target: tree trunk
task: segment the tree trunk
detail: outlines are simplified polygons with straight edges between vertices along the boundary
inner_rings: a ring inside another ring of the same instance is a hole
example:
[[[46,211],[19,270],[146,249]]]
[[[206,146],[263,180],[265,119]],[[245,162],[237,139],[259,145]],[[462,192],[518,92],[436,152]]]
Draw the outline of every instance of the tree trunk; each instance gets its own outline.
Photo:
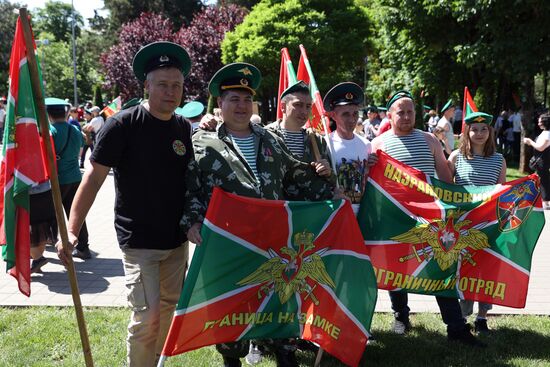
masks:
[[[531,76],[525,80],[524,91],[526,98],[525,102],[522,107],[522,121],[523,127],[521,132],[520,145],[520,150],[519,171],[528,174],[528,162],[530,157],[523,142],[524,137],[530,136],[535,126],[533,123],[535,117],[534,114],[535,101],[534,88],[534,76]]]

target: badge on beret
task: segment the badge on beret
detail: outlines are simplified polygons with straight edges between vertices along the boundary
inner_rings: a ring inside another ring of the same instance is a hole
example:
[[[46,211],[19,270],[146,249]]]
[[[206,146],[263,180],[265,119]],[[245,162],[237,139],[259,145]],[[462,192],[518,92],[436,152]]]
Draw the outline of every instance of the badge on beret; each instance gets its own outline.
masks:
[[[173,143],[173,149],[175,153],[179,156],[181,156],[185,155],[186,151],[185,145],[184,145],[182,141],[178,140],[175,140]]]
[[[354,96],[351,92],[347,92],[349,93],[346,93],[345,97],[347,100],[351,100],[355,97]]]
[[[248,67],[245,67],[245,68],[238,70],[240,72],[245,75],[252,75],[252,73]]]
[[[162,62],[167,62],[169,61],[169,57],[165,55],[161,55],[163,56],[160,56],[159,61]]]
[[[248,80],[243,78],[243,79],[240,80],[240,84],[244,86],[248,86],[249,83]]]
[[[478,117],[473,120],[477,123],[486,121],[485,120],[485,118],[481,116]]]

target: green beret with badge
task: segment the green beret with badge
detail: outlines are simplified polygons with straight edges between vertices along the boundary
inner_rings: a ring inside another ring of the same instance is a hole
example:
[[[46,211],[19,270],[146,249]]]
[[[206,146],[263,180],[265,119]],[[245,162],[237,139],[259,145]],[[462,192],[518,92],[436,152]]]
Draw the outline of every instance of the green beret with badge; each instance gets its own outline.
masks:
[[[182,73],[184,77],[189,73],[191,66],[191,61],[188,52],[181,46],[171,42],[162,41],[160,42],[153,42],[141,48],[135,55],[132,64],[133,71],[138,80],[145,81],[147,74],[152,71],[164,67],[173,67],[179,69]]]
[[[449,108],[453,107],[452,102],[452,100],[451,99],[446,102],[446,103],[443,107],[441,111],[441,113],[443,113],[449,109]]]
[[[400,90],[392,95],[388,101],[386,105],[386,108],[389,110],[391,106],[391,105],[400,99],[404,98],[408,98],[414,101],[414,100],[411,93],[408,91],[404,90]]]
[[[180,107],[176,108],[175,113],[189,119],[194,118],[200,116],[203,112],[205,107],[204,106],[201,102],[197,101],[193,101],[186,104],[182,107]]]
[[[361,87],[355,83],[351,82],[344,82],[338,84],[329,90],[325,96],[323,100],[323,104],[326,111],[331,111],[337,106],[347,105],[351,104],[356,105],[360,105],[363,103],[364,97],[363,91]]]
[[[303,93],[310,94],[310,90],[309,87],[304,81],[298,80],[298,81],[287,88],[282,92],[280,97],[281,99],[287,95],[295,93]]]
[[[250,92],[255,96],[256,90],[259,86],[261,81],[261,74],[258,68],[253,65],[246,63],[233,63],[225,66],[218,70],[211,79],[208,87],[210,94],[214,97],[219,97],[224,91],[233,90],[246,90]]]
[[[476,112],[469,114],[465,117],[464,122],[469,125],[475,123],[484,123],[489,125],[492,123],[493,117],[493,116],[483,112]]]

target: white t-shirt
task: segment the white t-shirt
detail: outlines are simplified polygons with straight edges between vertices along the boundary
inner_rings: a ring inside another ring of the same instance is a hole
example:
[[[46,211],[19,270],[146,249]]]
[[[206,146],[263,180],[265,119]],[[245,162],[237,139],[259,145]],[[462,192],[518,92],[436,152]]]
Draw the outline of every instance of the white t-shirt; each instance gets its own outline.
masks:
[[[366,164],[369,156],[372,150],[370,141],[354,133],[354,138],[349,140],[343,139],[335,131],[330,134],[334,149],[334,158],[336,166],[338,183],[343,190],[345,195],[351,200],[355,212],[357,212],[364,190],[366,182],[367,168]]]
[[[104,121],[103,117],[99,116],[95,117],[89,122],[95,133],[98,133],[104,123]]]
[[[448,129],[445,133],[447,140],[447,142],[451,150],[454,150],[454,134],[453,127],[450,121],[449,121],[444,117],[443,117],[438,121],[437,126],[442,128],[445,129],[448,125]]]
[[[4,109],[0,109],[0,127],[4,127],[3,126],[5,122],[5,119],[6,113]]]
[[[550,141],[550,130],[543,130],[538,136],[536,139],[536,143],[538,144],[541,142],[548,141],[546,140]]]

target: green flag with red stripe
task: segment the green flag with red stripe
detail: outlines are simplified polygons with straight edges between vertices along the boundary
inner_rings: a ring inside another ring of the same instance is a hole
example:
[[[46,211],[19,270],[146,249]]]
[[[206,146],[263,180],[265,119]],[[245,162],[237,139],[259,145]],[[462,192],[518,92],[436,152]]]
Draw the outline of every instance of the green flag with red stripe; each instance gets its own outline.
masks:
[[[46,174],[38,130],[37,119],[37,109],[34,102],[21,21],[18,17],[11,54],[10,65],[10,80],[7,109],[3,140],[0,174],[0,184],[3,189],[3,195],[0,195],[0,245],[2,245],[2,257],[6,264],[7,271],[17,279],[20,291],[25,295],[30,296],[30,231],[29,208],[29,189],[32,185],[46,180]],[[36,52],[33,39],[34,52]]]
[[[519,308],[525,307],[531,263],[532,254],[545,222],[541,204],[539,176],[532,175],[500,185],[488,186],[462,186],[443,183],[380,152],[377,164],[371,168],[367,185],[358,215],[358,219],[377,278],[378,288],[390,290],[405,290],[409,292],[454,297]]]
[[[327,351],[349,365],[357,365],[365,348],[376,301],[377,293],[373,270],[366,252],[362,237],[349,202],[343,200],[320,202],[286,202],[244,198],[215,188],[202,229],[203,244],[197,247],[162,354],[170,356],[212,344],[249,339],[298,337],[316,342]]]

